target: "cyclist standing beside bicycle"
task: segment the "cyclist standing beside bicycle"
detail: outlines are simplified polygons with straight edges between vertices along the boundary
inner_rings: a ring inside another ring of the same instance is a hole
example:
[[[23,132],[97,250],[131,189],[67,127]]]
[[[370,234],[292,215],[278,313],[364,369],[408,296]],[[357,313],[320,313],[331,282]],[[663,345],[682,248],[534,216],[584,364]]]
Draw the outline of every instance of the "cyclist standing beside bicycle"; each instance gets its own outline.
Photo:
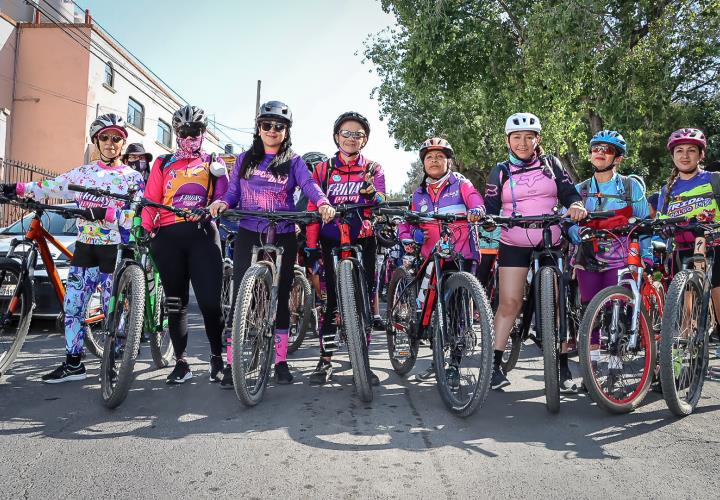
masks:
[[[36,182],[3,185],[3,193],[39,199],[51,197],[75,200],[79,207],[87,209],[87,220],[77,219],[78,236],[70,266],[65,297],[63,306],[66,344],[66,360],[53,371],[41,377],[44,383],[57,383],[86,379],[86,370],[82,360],[85,332],[84,320],[87,306],[99,284],[102,288],[103,311],[107,312],[107,305],[112,289],[112,274],[114,270],[118,245],[127,234],[121,235],[121,229],[129,229],[132,223],[132,214],[124,210],[125,202],[68,190],[69,183],[107,190],[119,194],[126,194],[130,188],[143,188],[142,175],[121,162],[121,154],[128,135],[123,118],[111,113],[100,116],[93,121],[89,130],[90,140],[99,151],[99,161],[76,168],[53,179]]]
[[[334,210],[312,177],[301,157],[291,149],[290,129],[293,123],[291,111],[287,105],[278,101],[270,101],[261,105],[256,120],[256,127],[252,146],[248,151],[238,155],[228,191],[222,198],[210,206],[211,215],[216,216],[228,208],[258,211],[295,211],[293,195],[298,185],[309,200],[308,210],[318,210],[325,220],[330,220],[334,215]],[[288,333],[290,317],[289,297],[294,275],[294,268],[297,252],[297,239],[294,222],[280,222],[276,228],[276,245],[284,249],[281,260],[275,335],[275,376],[278,384],[290,384],[293,378],[287,363]],[[240,221],[233,252],[234,280],[233,298],[237,296],[237,292],[244,275],[251,263],[252,247],[265,242],[270,223],[263,218],[247,217]],[[232,388],[231,356],[231,342],[228,338],[228,366],[223,375],[222,388]]]
[[[658,218],[682,216],[689,218],[694,217],[702,221],[720,221],[720,173],[705,171],[701,165],[707,146],[707,140],[702,131],[692,128],[684,128],[671,133],[667,143],[667,148],[673,159],[673,170],[665,185],[662,187],[658,201]],[[675,234],[674,243],[676,248],[673,273],[679,271],[683,259],[694,254],[694,233],[687,231]],[[720,318],[720,247],[708,247],[708,253],[713,252],[713,265],[711,281],[712,295],[716,318]]]
[[[616,215],[608,219],[598,219],[587,222],[586,226],[596,229],[610,229],[626,226],[630,217],[647,218],[650,213],[643,186],[637,179],[621,175],[615,172],[627,153],[627,143],[619,132],[608,130],[602,130],[594,135],[590,142],[590,158],[594,171],[593,177],[576,185],[576,189],[584,200],[584,205],[588,212],[607,211],[614,211]],[[617,270],[627,265],[628,240],[625,236],[609,241],[581,241],[582,228],[573,225],[568,231],[571,241],[578,246],[574,261],[582,304],[586,306],[599,291],[618,284]],[[653,260],[649,237],[640,238],[642,260],[651,268]],[[600,356],[599,345],[599,331],[594,331],[591,340],[591,362],[596,366]],[[564,389],[572,391],[576,385],[565,379]]]
[[[485,202],[488,215],[499,215],[501,208],[504,215],[525,216],[551,214],[559,203],[568,209],[567,216],[576,222],[586,217],[587,212],[569,176],[556,157],[544,154],[541,144],[541,125],[538,117],[531,113],[515,113],[508,118],[505,125],[505,135],[510,159],[493,167],[489,174],[486,190]],[[511,330],[521,309],[533,250],[542,245],[542,229],[502,228],[499,252],[499,304],[494,320],[495,339],[494,366],[490,388],[497,390],[510,384],[501,366],[502,358]],[[564,375],[569,377],[567,353],[560,355],[561,383]],[[553,245],[559,245],[561,236],[560,227],[552,227]]]
[[[316,166],[313,176],[333,205],[344,203],[364,203],[370,206],[385,199],[385,180],[383,168],[380,164],[364,157],[361,152],[368,142],[370,131],[369,120],[359,113],[350,111],[341,114],[333,124],[333,138],[338,149],[337,153],[328,160]],[[323,384],[329,382],[332,372],[331,358],[334,346],[332,342],[336,337],[337,295],[332,250],[339,247],[340,235],[338,223],[323,224],[315,223],[307,226],[306,264],[309,265],[320,257],[323,261],[327,291],[327,301],[321,333],[320,360],[310,378],[311,384]],[[351,241],[361,247],[368,294],[375,296],[375,283],[376,242],[370,220],[371,213],[359,210],[348,215]],[[379,378],[370,371],[372,385],[379,385]],[[311,201],[308,205],[309,211],[315,207]]]
[[[468,220],[477,221],[485,214],[484,201],[471,182],[462,175],[452,171],[454,151],[449,142],[441,138],[430,138],[421,145],[419,155],[424,167],[424,176],[419,186],[412,196],[411,211],[432,214],[468,214]],[[420,252],[424,259],[430,255],[440,237],[440,224],[435,221],[421,224],[418,228],[406,223],[400,224],[398,234],[406,252],[414,254],[416,245],[421,245]],[[471,228],[466,222],[453,223],[453,242],[455,251],[469,261],[479,261],[479,247],[477,238],[471,236]],[[425,372],[416,375],[416,379],[422,381],[435,377],[435,368],[432,363]],[[451,376],[450,368],[447,375]]]
[[[142,223],[144,230],[155,234],[151,244],[152,253],[166,296],[169,331],[177,364],[166,380],[168,384],[180,384],[193,377],[185,357],[188,340],[187,312],[190,282],[202,314],[211,352],[210,363],[210,381],[217,382],[224,367],[222,359],[222,333],[224,329],[221,302],[222,270],[222,255],[219,235],[215,224],[205,218],[203,210],[211,201],[219,198],[227,189],[227,172],[224,162],[203,151],[202,145],[208,121],[205,111],[195,106],[185,105],[175,112],[172,121],[178,147],[173,154],[157,157],[151,171],[145,193],[147,200],[187,210],[194,215],[183,219],[170,212],[147,207],[142,211]]]

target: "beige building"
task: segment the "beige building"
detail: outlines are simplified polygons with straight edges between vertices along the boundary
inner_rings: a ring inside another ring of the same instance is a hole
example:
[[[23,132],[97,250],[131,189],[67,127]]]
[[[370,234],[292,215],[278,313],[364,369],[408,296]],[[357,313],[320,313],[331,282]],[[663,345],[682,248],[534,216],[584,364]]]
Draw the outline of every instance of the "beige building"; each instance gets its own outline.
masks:
[[[119,113],[128,120],[129,142],[140,142],[155,156],[169,152],[176,145],[170,122],[173,113],[184,101],[93,22],[88,12],[76,12],[72,3],[64,0],[36,0],[35,6],[28,6],[12,0],[0,0],[0,156],[58,172],[62,172],[89,161],[95,153],[87,135],[88,126],[98,115],[109,112]],[[209,152],[223,152],[218,137],[210,131],[204,146]]]

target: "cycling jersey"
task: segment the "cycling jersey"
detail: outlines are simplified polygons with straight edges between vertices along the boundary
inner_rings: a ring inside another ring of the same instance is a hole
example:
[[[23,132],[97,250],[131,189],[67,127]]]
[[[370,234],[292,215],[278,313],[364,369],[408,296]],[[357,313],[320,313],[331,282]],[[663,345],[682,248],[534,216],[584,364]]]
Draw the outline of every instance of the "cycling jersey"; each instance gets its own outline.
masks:
[[[684,180],[679,177],[675,179],[669,198],[669,203],[665,206],[667,195],[667,186],[662,186],[658,202],[658,218],[684,216],[689,218],[695,217],[701,220],[710,221],[720,220],[720,215],[710,181],[712,173],[701,169],[697,174],[690,179]],[[675,241],[684,244],[692,244],[695,236],[687,230],[676,234]]]
[[[370,174],[376,192],[383,198],[385,191],[385,179],[382,165],[367,159],[362,155],[358,155],[347,163],[343,160],[339,152],[334,157],[317,165],[313,173],[313,177],[333,205],[344,203],[363,203],[370,206],[376,203],[377,197],[373,195],[369,197],[361,194],[360,190],[365,182],[365,176]],[[336,221],[320,226],[319,222],[307,225],[307,240],[309,248],[316,248],[319,236],[323,238],[335,241],[340,241],[339,228]],[[350,226],[350,232],[351,240],[373,236],[372,226],[369,219],[371,215],[368,211],[362,215],[358,212],[348,214],[347,219]],[[315,210],[314,204],[311,199],[308,204],[308,210]]]
[[[433,214],[466,214],[469,209],[484,207],[483,199],[469,180],[459,173],[451,172],[447,178],[439,185],[434,186],[427,183],[416,190],[412,195],[411,210],[419,212]],[[470,228],[468,222],[450,224],[455,251],[461,254],[467,259],[479,260],[479,248],[477,236]],[[426,233],[421,249],[421,255],[425,258],[429,255],[440,237],[441,225],[438,220],[420,224],[419,228]],[[415,227],[407,223],[399,224],[399,238],[404,239],[411,239]]]
[[[121,228],[127,231],[131,227],[133,214],[122,208],[127,204],[123,201],[68,190],[68,184],[81,185],[85,187],[102,189],[119,194],[126,194],[130,187],[136,186],[142,189],[143,185],[142,176],[127,165],[109,166],[99,161],[95,163],[78,167],[53,179],[48,179],[36,182],[17,184],[17,192],[19,196],[26,196],[30,194],[37,199],[50,197],[74,200],[80,208],[104,207],[108,209],[105,220],[97,221],[77,220],[78,242],[96,245],[117,245],[123,238]],[[124,231],[126,240],[128,232]]]
[[[231,208],[238,208],[243,210],[266,211],[295,211],[294,194],[296,187],[300,188],[309,200],[308,211],[314,211],[319,206],[329,204],[328,198],[323,194],[318,184],[314,181],[301,157],[297,155],[293,155],[290,161],[289,172],[287,176],[276,177],[267,169],[276,154],[266,154],[260,164],[255,167],[246,178],[240,178],[240,169],[246,152],[237,156],[228,190],[221,199]],[[267,220],[261,218],[247,217],[240,221],[239,226],[252,232],[265,232],[269,224]],[[277,234],[295,232],[295,223],[282,221],[277,224],[276,229]]]
[[[185,209],[205,208],[210,202],[215,200],[225,193],[228,184],[227,175],[214,177],[210,171],[211,156],[203,151],[199,157],[178,159],[173,155],[169,158],[163,157],[157,158],[153,164],[145,191],[145,197],[149,200],[154,202]],[[169,211],[146,207],[142,213],[142,225],[148,232],[155,228],[186,221]],[[224,165],[222,158],[216,158],[215,161]]]

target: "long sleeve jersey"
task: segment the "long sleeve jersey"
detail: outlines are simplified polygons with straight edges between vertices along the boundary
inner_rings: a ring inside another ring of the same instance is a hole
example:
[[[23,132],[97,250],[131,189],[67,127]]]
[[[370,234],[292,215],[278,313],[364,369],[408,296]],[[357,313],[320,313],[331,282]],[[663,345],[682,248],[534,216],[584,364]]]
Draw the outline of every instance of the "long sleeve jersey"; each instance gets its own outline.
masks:
[[[145,191],[145,197],[151,201],[178,208],[187,209],[204,208],[211,202],[219,198],[226,192],[228,185],[228,178],[227,174],[216,177],[210,172],[210,166],[211,156],[203,152],[200,157],[196,158],[178,160],[174,156],[167,159],[163,156],[157,158],[153,164]],[[168,211],[147,207],[142,211],[142,225],[146,230],[151,231],[155,228],[169,225],[186,220]],[[215,161],[224,165],[222,158],[216,158]]]
[[[295,189],[299,186],[309,201],[308,206],[309,211],[315,210],[317,206],[329,204],[328,200],[310,174],[306,165],[300,156],[294,155],[290,161],[290,168],[287,176],[275,176],[267,169],[276,154],[266,154],[264,158],[249,174],[246,178],[240,178],[240,167],[246,153],[241,153],[237,157],[228,190],[221,199],[231,208],[238,208],[243,210],[266,211],[295,211],[294,196]],[[269,224],[264,218],[248,217],[240,221],[239,226],[250,231],[265,232]],[[295,228],[292,222],[280,222],[275,229],[278,234],[294,232]]]
[[[21,183],[17,185],[17,191],[20,196],[32,195],[35,199],[58,198],[74,200],[80,208],[103,207],[107,209],[105,220],[99,221],[89,221],[79,218],[77,222],[78,234],[78,241],[88,244],[99,245],[117,245],[125,239],[128,231],[132,224],[133,213],[125,209],[127,202],[107,197],[99,197],[86,193],[77,192],[68,190],[68,185],[73,184],[106,190],[119,194],[126,194],[131,187],[142,188],[144,183],[141,175],[128,165],[109,166],[100,161],[75,168],[53,179],[48,179],[37,182]]]

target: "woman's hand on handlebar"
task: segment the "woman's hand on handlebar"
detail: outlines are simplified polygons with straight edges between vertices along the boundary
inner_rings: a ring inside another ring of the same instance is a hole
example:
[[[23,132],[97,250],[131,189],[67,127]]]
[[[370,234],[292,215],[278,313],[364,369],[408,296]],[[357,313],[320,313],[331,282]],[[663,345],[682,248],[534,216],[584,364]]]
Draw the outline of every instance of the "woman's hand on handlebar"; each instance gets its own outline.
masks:
[[[573,221],[578,222],[586,218],[588,213],[584,206],[579,203],[573,203],[569,208],[566,214],[566,216],[573,220]]]
[[[318,211],[322,218],[323,222],[327,223],[331,221],[335,216],[336,211],[331,205],[327,204],[318,207]]]
[[[208,208],[209,212],[212,217],[217,217],[228,208],[228,204],[221,200],[215,200]]]

